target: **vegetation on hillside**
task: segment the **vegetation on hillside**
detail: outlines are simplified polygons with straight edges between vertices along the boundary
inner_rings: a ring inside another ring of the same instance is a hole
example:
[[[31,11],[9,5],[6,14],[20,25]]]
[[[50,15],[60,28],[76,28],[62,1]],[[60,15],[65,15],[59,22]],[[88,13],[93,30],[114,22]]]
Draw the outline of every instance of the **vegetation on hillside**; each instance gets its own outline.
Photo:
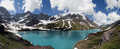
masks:
[[[97,27],[93,27],[88,25],[82,25],[79,23],[74,23],[76,22],[73,23],[72,21],[68,20],[64,21],[64,22],[61,20],[55,23],[50,23],[46,25],[41,24],[35,27],[42,27],[46,29],[57,30],[82,30],[95,29],[95,28],[98,29]],[[69,26],[68,21],[70,21],[70,25]],[[71,28],[70,26],[71,24]],[[69,29],[69,27],[70,27],[70,28]]]
[[[93,33],[92,33],[88,35],[88,39],[87,40],[83,40],[77,43],[76,46],[78,49],[96,49],[100,46],[98,45],[103,41],[101,39],[103,38],[101,37],[104,31],[101,32]]]
[[[5,31],[5,32],[4,36],[3,34],[0,34],[0,49],[12,49],[17,48],[24,47],[32,45],[32,43],[31,45],[29,41],[28,43],[28,41],[21,38],[9,32]]]
[[[113,32],[111,35],[111,39],[108,41],[102,44],[103,45],[99,48],[102,49],[119,49],[120,47],[120,26],[116,26],[117,29],[114,31]]]
[[[88,35],[88,39],[86,40],[81,41],[76,44],[76,47],[79,49],[120,49],[120,27],[119,23],[115,22],[117,23],[114,23],[111,25],[107,27],[106,28],[107,29],[107,28],[112,27],[110,29],[106,30],[103,28],[101,29],[104,29],[104,31],[90,34]],[[114,28],[116,29],[111,32],[113,33],[108,34],[111,36],[106,35],[104,36],[108,36],[110,39],[104,42],[103,41],[102,37],[106,38],[102,35],[105,33],[108,31],[108,32],[113,29]]]

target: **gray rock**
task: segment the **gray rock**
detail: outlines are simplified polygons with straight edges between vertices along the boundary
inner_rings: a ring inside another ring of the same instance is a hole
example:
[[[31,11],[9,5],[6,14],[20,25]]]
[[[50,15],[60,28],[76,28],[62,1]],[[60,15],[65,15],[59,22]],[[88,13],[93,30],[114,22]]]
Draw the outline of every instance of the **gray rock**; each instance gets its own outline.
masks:
[[[2,25],[0,25],[0,34],[4,35],[5,34],[4,30],[4,26]]]

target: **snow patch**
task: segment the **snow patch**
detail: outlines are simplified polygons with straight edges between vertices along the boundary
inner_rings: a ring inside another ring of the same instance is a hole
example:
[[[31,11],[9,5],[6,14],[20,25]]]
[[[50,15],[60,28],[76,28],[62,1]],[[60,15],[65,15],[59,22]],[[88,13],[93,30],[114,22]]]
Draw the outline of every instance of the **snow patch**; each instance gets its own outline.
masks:
[[[95,27],[91,24],[86,20],[86,21],[91,27]]]
[[[62,27],[64,27],[65,23],[63,19],[62,22],[63,20],[63,24]]]
[[[27,23],[31,21],[26,21],[26,23]]]
[[[21,37],[18,33],[18,31],[14,30],[7,30],[7,31],[12,33],[20,37]]]
[[[59,17],[63,17],[69,14],[74,15],[72,14],[79,15],[83,16],[83,19],[86,20],[86,19],[85,15],[81,12],[69,12],[67,13],[63,13],[58,15],[52,16],[48,19],[50,20],[50,18],[54,17],[56,19],[54,20],[61,18]],[[79,18],[78,16],[77,18]]]
[[[87,21],[90,26],[93,27],[95,26],[92,25]]]
[[[83,18],[85,21],[86,19],[86,18],[84,14],[79,14],[84,17]]]
[[[78,49],[76,46],[74,49]]]
[[[29,14],[25,15],[26,16],[19,18],[22,19],[17,22],[21,22],[25,20],[26,19],[28,18],[25,18],[31,14]]]
[[[78,19],[80,17],[77,16],[76,18]]]
[[[19,23],[14,22],[10,22],[10,24],[6,25],[9,27],[7,28],[11,28],[10,29],[15,31],[16,30],[20,30],[19,26],[18,28],[19,24]]]
[[[38,28],[41,29],[43,29],[43,27]]]
[[[76,23],[72,21],[73,25],[74,24]]]
[[[24,19],[22,19],[17,22],[21,22],[25,20],[26,19],[28,19],[26,18]]]
[[[71,27],[71,23],[72,22],[68,21],[69,27],[67,28],[71,28],[72,26]]]
[[[4,16],[1,17],[4,18]]]
[[[6,28],[7,28],[6,24],[2,23],[2,25]]]
[[[43,23],[38,23],[41,24],[45,24],[52,23],[52,21],[46,20],[39,20]]]
[[[29,26],[23,25],[22,28],[24,29],[28,29],[32,30],[33,29],[37,29],[37,28]]]
[[[51,16],[48,20],[50,21],[51,18],[56,18],[54,20],[58,19],[59,18],[61,17],[58,15],[54,15],[56,16]]]
[[[25,18],[31,14],[28,14],[24,16]]]
[[[81,12],[67,12],[69,13],[64,13],[60,15],[62,16],[66,16],[68,14],[74,15],[73,14],[77,15],[81,15],[85,21],[86,19],[85,15]],[[77,16],[77,18],[78,18],[78,17]]]
[[[4,46],[3,42],[2,44],[1,42],[0,45]]]
[[[67,13],[60,14],[61,16],[65,16],[69,14],[73,15],[74,14],[78,15],[76,14],[82,14],[82,12],[69,12]]]
[[[45,29],[42,27],[38,28],[41,30],[51,30],[49,29]]]
[[[84,25],[84,22],[80,22],[81,25]]]
[[[89,27],[85,24],[83,23],[85,22],[80,22],[80,24],[86,26],[88,29],[89,31]]]
[[[48,15],[45,13],[43,13],[43,15]]]
[[[88,36],[87,38],[84,40],[88,40]]]
[[[108,30],[112,27],[108,27],[107,29],[104,30]]]

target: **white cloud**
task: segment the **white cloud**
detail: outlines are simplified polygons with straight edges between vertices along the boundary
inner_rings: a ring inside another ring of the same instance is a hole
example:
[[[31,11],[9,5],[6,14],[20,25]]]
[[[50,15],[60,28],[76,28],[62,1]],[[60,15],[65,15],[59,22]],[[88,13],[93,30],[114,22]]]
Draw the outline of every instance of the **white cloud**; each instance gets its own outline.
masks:
[[[116,6],[116,8],[120,8],[120,0],[105,0],[106,4],[107,2],[107,8],[106,6],[107,11],[109,9],[114,9]]]
[[[2,6],[6,8],[7,10],[12,11],[16,13],[16,11],[14,5],[14,0],[2,0],[0,4],[0,6]]]
[[[120,0],[118,0],[118,3],[117,1],[118,4],[119,9],[120,7]]]
[[[18,8],[20,11],[21,7],[19,7],[20,3],[18,3]]]
[[[68,8],[69,12],[84,12],[86,14],[92,14],[94,11],[94,7],[96,7],[96,5],[92,3],[92,0],[50,0],[51,5],[51,9],[52,8],[58,7],[58,10],[61,11],[66,11]]]
[[[17,4],[20,5],[20,3]]]
[[[119,15],[115,12],[110,13],[107,15],[103,13],[100,11],[98,13],[94,13],[93,16],[95,20],[95,21],[99,26],[103,24],[110,24],[116,22],[118,20],[120,20],[120,15]],[[109,19],[109,20],[108,21],[108,19]]]
[[[108,19],[110,19],[108,22],[109,24],[114,22],[118,20],[120,20],[120,16],[117,14],[115,13],[117,12],[113,12],[108,14]]]
[[[94,13],[93,16],[95,20],[95,21],[98,25],[107,24],[107,16],[103,13],[100,11],[98,13]]]
[[[29,11],[32,12],[36,9],[40,10],[42,6],[42,0],[24,0],[23,2],[24,4],[22,8],[23,9],[25,9],[24,13],[25,12]]]

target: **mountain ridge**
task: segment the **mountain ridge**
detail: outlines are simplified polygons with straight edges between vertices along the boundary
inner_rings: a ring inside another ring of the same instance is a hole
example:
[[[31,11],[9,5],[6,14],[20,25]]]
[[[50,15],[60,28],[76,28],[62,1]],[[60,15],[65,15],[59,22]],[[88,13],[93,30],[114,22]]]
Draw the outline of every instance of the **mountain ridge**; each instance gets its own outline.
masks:
[[[78,30],[93,29],[98,28],[98,25],[94,22],[92,21],[88,18],[81,12],[74,12],[59,14],[54,16],[50,16],[44,13],[41,13],[37,15],[38,14],[33,14],[29,11],[25,12],[27,13],[17,13],[14,15],[10,15],[10,18],[6,19],[0,19],[0,20],[4,20],[2,22],[3,24],[5,20],[12,26],[8,28],[12,29],[11,28],[11,27],[16,29],[16,28],[20,29],[24,29],[37,28],[38,29],[42,27],[45,29],[56,30],[60,30],[58,29],[63,30]],[[61,26],[56,26],[55,22],[56,23],[60,25]],[[4,8],[7,13],[8,11]],[[54,24],[52,27],[51,24]],[[81,27],[84,29],[79,28]],[[66,23],[63,22],[64,20],[65,22]],[[62,24],[63,27],[61,27]],[[1,17],[3,16],[2,14]],[[60,22],[62,23],[57,23]],[[7,26],[9,26],[8,24]],[[50,28],[51,27],[53,28]],[[75,28],[72,28],[73,27]]]

